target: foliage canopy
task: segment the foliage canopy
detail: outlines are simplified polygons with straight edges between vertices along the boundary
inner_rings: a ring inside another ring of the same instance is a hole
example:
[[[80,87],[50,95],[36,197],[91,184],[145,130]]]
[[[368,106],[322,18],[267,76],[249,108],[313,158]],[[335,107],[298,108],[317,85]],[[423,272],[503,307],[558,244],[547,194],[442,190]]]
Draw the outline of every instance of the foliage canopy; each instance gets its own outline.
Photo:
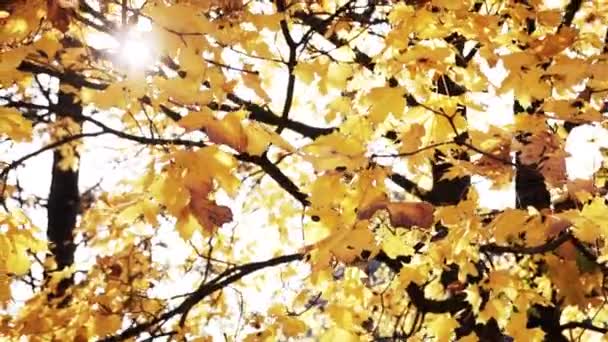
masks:
[[[462,340],[573,341],[607,333],[608,207],[604,198],[606,168],[596,164],[585,178],[576,178],[567,167],[566,143],[580,128],[602,129],[608,109],[608,2],[597,0],[402,0],[245,1],[81,0],[17,0],[0,3],[0,131],[2,151],[0,178],[0,336],[12,340],[180,340],[205,341],[214,339],[262,341],[310,339],[324,341]],[[507,205],[487,207],[498,196],[508,196]],[[487,182],[498,194],[481,188],[477,182]]]

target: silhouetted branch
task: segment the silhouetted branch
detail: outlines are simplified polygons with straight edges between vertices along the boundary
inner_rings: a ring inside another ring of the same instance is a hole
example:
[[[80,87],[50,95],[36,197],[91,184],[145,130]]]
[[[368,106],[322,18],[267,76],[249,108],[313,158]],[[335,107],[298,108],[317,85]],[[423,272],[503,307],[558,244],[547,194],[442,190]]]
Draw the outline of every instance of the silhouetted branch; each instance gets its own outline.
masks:
[[[283,36],[287,44],[289,51],[289,56],[286,64],[288,71],[288,80],[286,88],[286,93],[280,122],[275,131],[280,134],[285,127],[287,120],[288,122],[289,114],[293,101],[295,86],[295,77],[294,70],[297,64],[296,54],[299,44],[295,42],[290,32],[286,19],[282,19],[279,24]],[[278,13],[285,13],[286,9],[286,5],[285,0],[277,0],[276,3]]]
[[[126,340],[139,335],[145,332],[150,328],[158,324],[161,324],[178,315],[182,315],[188,312],[197,304],[205,298],[215,292],[222,289],[248,275],[262,269],[279,265],[303,259],[303,254],[295,254],[285,255],[259,262],[254,262],[230,268],[220,274],[209,282],[202,284],[176,307],[147,322],[139,323],[129,328],[118,334],[101,339],[102,342],[113,342]]]
[[[319,136],[330,134],[337,129],[334,127],[323,128],[307,125],[298,121],[290,120],[288,117],[286,121],[268,109],[266,109],[259,105],[242,99],[234,94],[228,94],[228,99],[237,104],[243,107],[250,112],[249,119],[271,125],[277,126],[282,123],[284,127],[309,138],[314,139]]]
[[[570,322],[560,325],[560,328],[563,330],[575,329],[580,328],[580,329],[589,330],[605,334],[606,333],[608,333],[608,328],[596,326],[591,323],[592,322],[586,321],[582,321],[584,322]]]
[[[554,238],[547,242],[541,245],[528,247],[529,246],[503,246],[492,243],[480,246],[480,251],[485,253],[486,252],[497,254],[501,253],[524,254],[541,254],[553,251],[564,243],[572,239],[572,234],[568,231],[561,233],[558,237]]]
[[[563,16],[562,21],[559,27],[560,29],[565,26],[565,27],[569,27],[571,24],[577,12],[580,8],[582,4],[582,0],[570,0],[565,9],[564,15]]]
[[[425,313],[449,313],[454,314],[471,306],[466,301],[466,293],[460,293],[446,299],[440,300],[429,299],[424,296],[424,290],[417,284],[413,282],[410,282],[406,289],[411,301],[416,307],[419,310]]]
[[[50,66],[39,64],[27,60],[23,60],[16,70],[38,74],[42,73],[47,74],[50,76],[58,78],[60,82],[68,84],[78,88],[84,87],[99,90],[103,90],[107,88],[109,84],[98,82],[94,82],[81,75],[73,71],[69,70],[60,71]]]
[[[238,160],[252,163],[261,167],[264,172],[277,182],[278,185],[287,192],[304,206],[308,206],[310,202],[307,195],[299,190],[298,186],[292,181],[273,163],[268,159],[266,155],[259,156],[255,156],[244,153],[235,156]]]
[[[412,194],[422,199],[426,195],[426,191],[421,188],[414,182],[402,175],[397,173],[392,173],[389,177],[389,179],[402,188],[407,192]]]

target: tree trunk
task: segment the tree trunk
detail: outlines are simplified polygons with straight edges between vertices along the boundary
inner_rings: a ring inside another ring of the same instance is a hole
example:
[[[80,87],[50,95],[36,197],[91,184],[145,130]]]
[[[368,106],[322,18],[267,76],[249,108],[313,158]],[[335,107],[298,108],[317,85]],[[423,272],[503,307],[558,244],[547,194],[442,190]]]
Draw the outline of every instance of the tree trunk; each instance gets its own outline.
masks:
[[[79,172],[78,167],[78,154],[74,151],[75,158],[74,162],[76,167],[63,170],[60,166],[63,156],[59,150],[55,150],[52,167],[52,180],[48,199],[47,212],[48,221],[47,236],[50,246],[50,251],[56,262],[56,269],[51,271],[60,271],[72,265],[74,261],[74,254],[76,247],[74,241],[74,230],[79,210],[80,200],[78,185]],[[82,113],[82,108],[79,104],[74,102],[74,96],[60,91],[58,98],[56,119],[68,116],[74,118],[77,122]],[[54,290],[53,297],[62,298],[74,279],[70,276],[61,280]],[[70,145],[70,149],[75,147]]]

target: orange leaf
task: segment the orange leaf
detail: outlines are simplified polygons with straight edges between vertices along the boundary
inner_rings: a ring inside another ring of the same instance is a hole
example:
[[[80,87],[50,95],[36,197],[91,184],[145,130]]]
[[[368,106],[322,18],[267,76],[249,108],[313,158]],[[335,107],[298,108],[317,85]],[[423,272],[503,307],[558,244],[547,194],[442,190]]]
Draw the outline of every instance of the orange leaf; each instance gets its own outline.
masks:
[[[417,226],[423,228],[430,228],[433,223],[433,215],[434,209],[433,205],[427,202],[399,202],[397,203],[389,203],[386,207],[390,215],[391,224],[395,227],[403,227],[408,228],[412,226]]]
[[[548,225],[547,234],[549,238],[554,238],[558,235],[563,231],[569,228],[573,224],[569,220],[552,215],[548,215],[546,218],[546,224]],[[563,258],[567,260],[576,260],[577,255],[577,251],[575,246],[571,241],[567,241],[556,248],[556,254]]]
[[[47,2],[47,16],[52,25],[56,28],[62,32],[67,32],[69,24],[71,15],[73,11],[69,1],[49,0]]]
[[[362,203],[357,213],[357,218],[360,220],[370,219],[374,215],[377,210],[386,209],[387,204],[390,203],[387,198],[386,194],[382,193],[377,195],[369,200]]]
[[[190,209],[192,214],[206,231],[211,233],[214,232],[215,228],[232,221],[233,217],[230,207],[216,204],[216,202],[207,198],[207,193],[203,191],[197,191],[197,189],[190,189],[191,194]]]
[[[433,223],[433,218],[434,206],[427,202],[390,202],[383,196],[379,196],[366,205],[361,207],[357,214],[357,218],[361,220],[370,218],[379,210],[386,209],[389,213],[391,224],[395,227],[403,227],[408,228],[414,226],[425,228],[430,228]]]

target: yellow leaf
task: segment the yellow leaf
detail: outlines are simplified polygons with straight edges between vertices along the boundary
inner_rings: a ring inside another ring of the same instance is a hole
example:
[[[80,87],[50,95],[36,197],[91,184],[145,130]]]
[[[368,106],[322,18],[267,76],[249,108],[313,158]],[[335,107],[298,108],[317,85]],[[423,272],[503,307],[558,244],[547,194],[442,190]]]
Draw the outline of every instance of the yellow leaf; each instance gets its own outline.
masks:
[[[197,161],[197,162],[191,170],[192,174],[201,174],[204,170],[210,174],[219,184],[222,189],[231,197],[235,197],[239,189],[240,183],[239,179],[233,174],[233,170],[237,167],[237,162],[234,156],[223,151],[216,146],[210,146],[198,150],[194,155]]]
[[[14,248],[8,256],[6,260],[7,266],[7,270],[12,273],[16,275],[23,275],[29,271],[31,263],[28,257],[27,258],[26,250],[22,248]]]
[[[278,134],[275,132],[266,128],[257,122],[251,122],[244,128],[244,132],[246,135],[247,145],[246,152],[252,155],[262,155],[267,149],[269,144],[275,145],[289,152],[295,152],[295,148],[288,142]]]
[[[114,107],[119,108],[126,106],[128,98],[124,84],[118,83],[113,83],[104,90],[96,90],[88,88],[82,88],[81,93],[82,102],[86,104],[95,104],[100,109],[109,109]]]
[[[327,71],[327,64],[323,64],[321,61],[321,58],[316,58],[313,62],[305,63],[298,63],[295,68],[294,73],[298,78],[298,79],[307,84],[311,84],[314,80],[316,75],[324,76]]]
[[[190,44],[186,47],[181,47],[180,50],[178,61],[182,71],[186,72],[187,79],[193,80],[203,76],[205,71],[205,64],[201,55],[200,49],[205,47],[197,46],[191,46],[195,44]],[[197,40],[198,45],[203,45],[204,40]]]
[[[182,239],[186,241],[190,239],[195,231],[200,227],[196,219],[185,209],[178,217],[177,215],[176,229]]]
[[[527,327],[528,317],[527,311],[523,310],[518,312],[514,312],[509,318],[506,328],[507,333],[514,339],[514,342],[535,341],[542,341],[544,336],[544,332],[539,328],[528,329]]]
[[[491,225],[494,229],[494,236],[498,244],[507,243],[510,237],[517,236],[520,231],[525,231],[525,224],[529,217],[527,211],[515,209],[506,209],[494,219]]]
[[[305,333],[307,329],[307,325],[301,320],[294,317],[284,316],[280,316],[279,320],[283,333],[288,337],[294,337]]]
[[[11,299],[11,297],[10,278],[6,275],[4,274],[0,274],[0,308],[4,309],[8,303]]]
[[[420,148],[422,139],[425,135],[425,129],[423,125],[415,123],[410,125],[408,129],[402,133],[401,138],[402,143],[399,149],[399,153],[412,153]]]
[[[17,49],[10,49],[7,51],[0,53],[0,72],[15,72],[16,69],[22,61],[27,55],[30,50],[23,48]]]
[[[447,342],[451,340],[451,337],[457,327],[460,325],[457,320],[453,317],[449,315],[445,314],[440,316],[432,315],[436,317],[433,321],[428,324],[429,332],[435,335],[437,341],[442,342]]]
[[[202,128],[208,136],[210,141],[219,144],[224,144],[229,146],[240,152],[244,151],[247,146],[247,137],[241,124],[242,117],[242,113],[238,112],[232,112],[226,115],[223,119],[219,120],[214,117],[210,110],[203,110],[205,111],[190,114],[183,118],[178,123],[189,131]]]
[[[250,73],[244,73],[243,77],[243,81],[245,86],[253,90],[256,94],[258,96],[268,103],[272,100],[270,98],[264,89],[261,85],[261,80],[259,75]]]
[[[0,135],[6,135],[14,141],[30,141],[32,133],[32,124],[29,120],[25,119],[17,109],[5,107],[0,107]]]
[[[319,338],[319,342],[333,342],[337,341],[344,342],[359,342],[360,340],[358,336],[351,332],[347,330],[337,327],[333,327],[323,333]]]
[[[382,250],[391,258],[395,258],[399,256],[405,256],[414,254],[414,249],[405,241],[401,237],[401,235],[393,234],[384,234],[384,236],[382,239]]]
[[[606,228],[608,220],[608,208],[604,202],[604,198],[596,197],[592,202],[584,206],[579,215],[570,219],[573,223],[575,227],[574,234],[580,239],[586,242],[594,243],[598,237],[604,236],[608,233],[608,229]]]
[[[179,120],[178,123],[181,127],[185,128],[187,132],[193,131],[204,127],[214,120],[213,112],[207,107],[202,107],[200,112],[190,112]]]
[[[363,255],[362,251],[366,251],[372,254],[376,254],[377,247],[374,234],[366,225],[358,225],[358,227],[343,235],[341,234],[337,235],[335,239],[330,244],[330,251],[337,259],[346,263],[350,263],[361,257]],[[342,238],[337,238],[339,236]]]
[[[95,334],[100,337],[116,332],[121,326],[122,320],[120,316],[114,314],[96,313],[94,316],[94,320]]]
[[[179,3],[180,4],[166,5],[157,4],[153,6],[145,6],[146,13],[152,17],[151,19],[154,24],[164,28],[167,30],[170,29],[177,32],[197,32],[204,33],[213,29],[213,26],[205,16],[198,15],[200,10],[205,11],[205,7],[195,6],[193,4]],[[196,2],[200,4],[206,3],[208,7],[211,2]],[[175,18],[179,18],[179,20],[175,20]]]
[[[403,266],[399,272],[399,280],[402,286],[405,287],[411,282],[413,282],[417,284],[421,284],[425,281],[426,277],[423,270],[419,267],[407,266]]]
[[[182,209],[188,205],[189,194],[185,188],[182,180],[178,178],[177,171],[170,172],[163,176],[157,178],[151,186],[150,190],[157,200],[166,207],[169,213],[175,216],[179,215],[182,211]]]
[[[170,99],[185,104],[194,104],[203,105],[209,103],[212,99],[213,94],[212,94],[211,90],[200,90],[200,80],[195,78],[178,78],[166,79],[157,77],[153,80],[153,84],[158,88],[161,93],[159,95],[159,101],[165,101]]]
[[[301,150],[305,153],[304,158],[311,162],[317,171],[323,171],[332,170],[339,167],[343,167],[349,170],[354,170],[362,167],[368,162],[364,155],[365,151],[365,147],[357,140],[336,132],[328,135],[317,138],[312,144],[306,146]]]
[[[319,88],[322,94],[326,94],[329,88],[337,89],[341,90],[346,88],[346,83],[349,77],[351,77],[353,71],[350,65],[346,64],[338,63],[340,64],[331,63],[327,68],[327,75],[323,78]]]
[[[62,48],[62,45],[59,43],[57,35],[55,31],[49,31],[42,36],[39,40],[35,42],[34,47],[36,50],[43,51],[46,56],[51,59],[53,58],[58,50]]]
[[[403,89],[398,87],[393,88],[387,86],[383,87],[373,88],[364,98],[363,103],[370,107],[369,119],[374,124],[382,123],[390,112],[395,116],[400,117],[403,113],[405,108],[406,102]]]

